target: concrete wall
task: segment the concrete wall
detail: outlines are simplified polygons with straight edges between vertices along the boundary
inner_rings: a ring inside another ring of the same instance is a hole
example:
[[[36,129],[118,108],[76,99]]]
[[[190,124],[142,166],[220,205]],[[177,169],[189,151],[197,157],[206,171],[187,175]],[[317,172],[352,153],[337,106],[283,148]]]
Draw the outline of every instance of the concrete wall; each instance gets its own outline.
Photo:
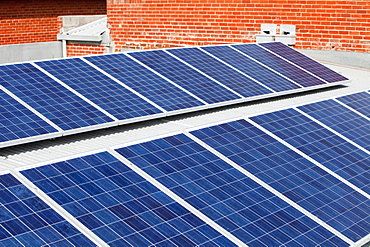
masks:
[[[45,42],[26,44],[8,45],[4,45],[0,46],[0,64],[8,63],[21,62],[25,61],[47,59],[58,58],[62,58],[62,44],[59,40],[54,42]]]
[[[343,51],[335,51],[315,50],[301,50],[302,53],[319,61],[332,63],[337,64],[345,65],[347,66],[370,70],[370,53],[347,52]]]

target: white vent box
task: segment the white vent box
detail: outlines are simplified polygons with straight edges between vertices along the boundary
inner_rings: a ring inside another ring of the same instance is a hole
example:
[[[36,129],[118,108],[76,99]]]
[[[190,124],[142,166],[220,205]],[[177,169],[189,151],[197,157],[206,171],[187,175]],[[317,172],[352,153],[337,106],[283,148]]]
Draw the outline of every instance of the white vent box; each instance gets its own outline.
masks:
[[[296,26],[294,25],[280,25],[280,33],[279,35],[275,35],[275,41],[281,42],[288,45],[295,45],[296,43]]]
[[[276,24],[261,24],[261,30],[260,34],[256,34],[256,42],[259,43],[275,41],[277,26]]]

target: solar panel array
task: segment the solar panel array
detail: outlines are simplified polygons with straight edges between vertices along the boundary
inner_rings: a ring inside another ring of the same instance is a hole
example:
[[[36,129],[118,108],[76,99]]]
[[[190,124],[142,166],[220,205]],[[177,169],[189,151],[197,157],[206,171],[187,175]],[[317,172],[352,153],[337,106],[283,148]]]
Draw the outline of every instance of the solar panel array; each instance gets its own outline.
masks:
[[[38,197],[23,184],[11,174],[0,175],[1,204],[0,209],[1,214],[0,221],[0,246],[43,246],[47,245],[54,246],[97,246],[90,239],[81,233],[78,229],[56,212],[53,208]]]
[[[0,175],[0,245],[13,245],[33,242],[49,245],[68,246],[72,244],[119,246],[348,246],[359,246],[370,241],[370,153],[366,136],[370,125],[370,120],[361,110],[361,105],[370,104],[370,92],[366,91],[263,114],[202,127],[163,137],[129,143],[87,154],[35,165]],[[365,134],[363,139],[357,131]]]
[[[5,129],[0,140],[0,148],[23,143],[135,122],[225,105],[340,84],[349,80],[296,51],[281,44],[274,43],[269,46],[253,44],[215,46],[192,48],[184,48],[135,52],[55,60],[0,66],[0,93],[4,94],[5,106],[0,121]],[[9,112],[16,107],[16,120]],[[35,124],[30,124],[29,119],[34,119]]]

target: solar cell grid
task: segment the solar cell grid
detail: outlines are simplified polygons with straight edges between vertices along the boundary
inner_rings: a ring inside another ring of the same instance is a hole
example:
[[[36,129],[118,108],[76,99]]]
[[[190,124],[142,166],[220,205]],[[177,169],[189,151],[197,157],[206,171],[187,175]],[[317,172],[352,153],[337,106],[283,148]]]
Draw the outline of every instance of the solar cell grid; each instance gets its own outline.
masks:
[[[102,73],[78,58],[73,59],[55,60],[36,63],[57,78],[108,112],[118,119],[122,120],[161,113],[162,111],[132,92],[122,86]]]
[[[64,87],[30,64],[19,64],[17,65],[0,66],[0,72],[1,84],[7,89],[43,115],[64,130],[68,130],[111,122],[113,120],[91,105]]]
[[[69,223],[13,176],[9,174],[0,175],[0,229],[0,245],[3,246],[90,246],[97,246]]]
[[[370,193],[369,179],[370,173],[369,167],[370,161],[370,155],[361,150],[312,120],[293,109],[289,109],[252,117],[252,120],[273,133],[318,162],[339,175],[367,193]]]
[[[151,51],[130,53],[128,54],[172,81],[195,95],[210,104],[239,99],[241,98],[212,80],[183,63],[162,51],[155,50]]]
[[[367,92],[359,92],[361,93],[357,93],[344,96],[338,98],[336,99],[345,104],[369,118],[370,118],[370,94]]]
[[[308,87],[318,85],[325,84],[325,82],[315,77],[310,74],[277,56],[262,48],[255,44],[247,44],[245,45],[233,45],[232,47],[252,57],[258,61],[266,65],[285,76],[291,79],[295,82],[305,87]]]
[[[207,54],[196,48],[184,48],[182,49],[172,49],[167,51],[200,70],[204,73],[210,76],[245,97],[255,96],[270,93],[272,93],[272,91],[261,85],[249,78],[231,68]]]
[[[204,104],[179,88],[167,81],[125,55],[121,54],[115,54],[107,56],[100,56],[86,57],[86,59],[102,69],[136,91],[154,102],[166,110],[171,111],[188,108],[199,106]]]
[[[370,227],[370,200],[320,168],[248,122],[244,120],[240,120],[190,132],[245,169],[250,172],[305,209],[355,242],[366,236]]]
[[[0,90],[0,143],[4,143],[13,140],[47,134],[50,133],[56,133],[57,130],[28,109],[9,95],[4,92],[5,91]]]
[[[330,83],[334,82],[345,81],[349,79],[336,72],[330,69],[316,61],[293,49],[282,43],[278,42],[274,42],[272,43],[260,43],[259,45],[264,47],[284,58],[290,61],[319,77],[325,80]]]
[[[326,125],[349,139],[353,141],[362,147],[370,151],[370,122],[369,120],[354,112],[350,109],[333,100],[327,100],[302,106],[298,108]]]
[[[268,87],[277,92],[296,89],[300,88],[300,86],[276,73],[235,50],[229,47],[225,46],[210,46],[208,47],[201,47],[201,49],[217,57],[223,61],[229,64],[235,68],[258,81]]]
[[[29,179],[98,236],[111,246],[200,246],[204,245],[219,246],[236,246],[200,219],[172,199],[107,152],[102,152],[31,169],[21,172]]]
[[[314,246],[318,245],[339,246],[349,245],[330,232],[248,177],[234,168],[230,165],[183,134],[172,136],[117,149],[116,151],[146,172],[183,199],[248,245],[253,246],[279,246],[283,245],[292,246]]]

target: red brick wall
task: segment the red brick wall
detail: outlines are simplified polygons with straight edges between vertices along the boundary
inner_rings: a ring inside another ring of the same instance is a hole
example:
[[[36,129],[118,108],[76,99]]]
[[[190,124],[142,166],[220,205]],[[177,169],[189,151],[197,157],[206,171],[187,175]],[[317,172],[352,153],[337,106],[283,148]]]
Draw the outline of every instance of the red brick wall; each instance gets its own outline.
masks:
[[[339,50],[363,52],[370,52],[370,0],[337,1],[315,0],[107,0],[107,13],[112,27],[111,32],[117,50],[124,48],[154,48],[189,45],[200,45],[226,43],[255,42],[255,34],[259,32],[261,23],[294,24],[297,28],[297,48],[331,50]]]
[[[107,47],[95,45],[77,44],[67,44],[67,55],[68,57],[73,56],[81,56],[98,54],[102,54],[107,53]]]
[[[106,15],[106,0],[23,0],[1,0],[0,7],[0,45],[27,43],[40,42],[56,41],[56,36],[59,31],[60,24],[58,24],[57,17],[63,15]]]

